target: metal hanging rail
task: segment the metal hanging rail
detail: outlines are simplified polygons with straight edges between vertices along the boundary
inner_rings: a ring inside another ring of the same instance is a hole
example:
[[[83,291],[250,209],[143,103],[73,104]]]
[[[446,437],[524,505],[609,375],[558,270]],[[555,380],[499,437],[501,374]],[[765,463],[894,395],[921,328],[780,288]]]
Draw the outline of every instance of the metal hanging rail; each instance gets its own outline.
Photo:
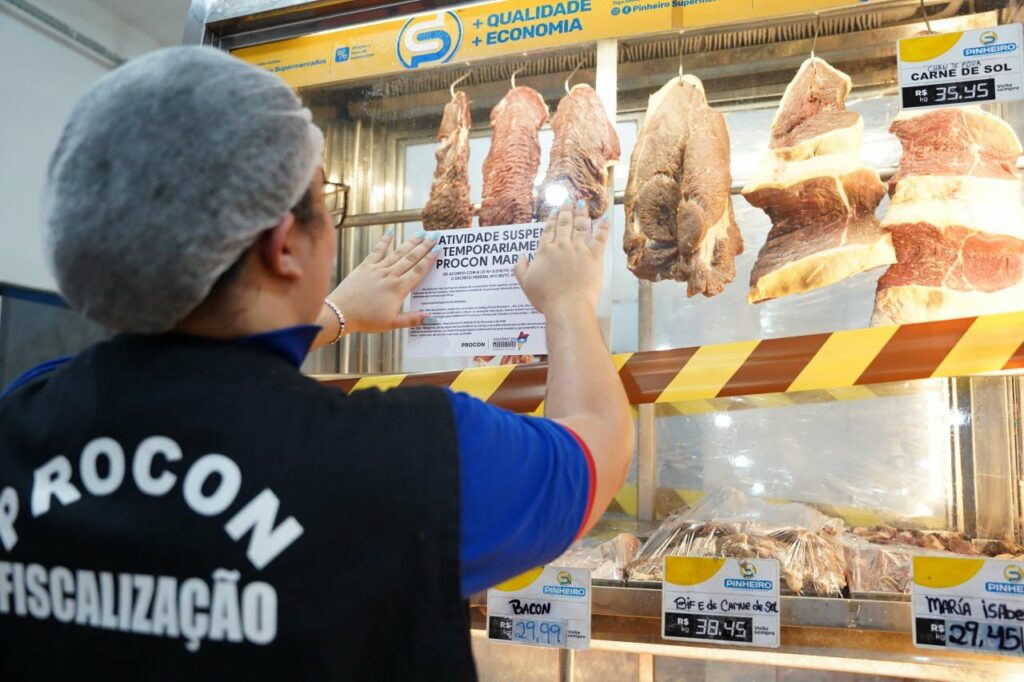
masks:
[[[416,222],[421,220],[422,208],[396,211],[348,215],[342,227],[347,228],[363,227],[408,222]],[[886,182],[895,172],[895,168],[887,168],[880,172],[881,179]],[[620,205],[624,203],[624,191],[616,191],[614,195],[614,205]],[[743,185],[741,183],[734,183],[731,187],[731,195],[740,195]],[[475,216],[479,214],[480,204],[473,204],[470,212]],[[332,215],[340,214],[342,210],[332,211]]]
[[[395,211],[357,214],[347,216],[342,228],[350,228],[391,224],[407,222],[417,222],[421,220],[422,208]],[[878,168],[879,176],[883,182],[887,182],[897,171],[897,167]],[[739,195],[745,183],[738,183],[734,182],[730,188],[731,195]],[[624,191],[616,191],[614,195],[614,205],[620,205],[624,203]],[[471,215],[478,215],[480,208],[480,204],[472,204]],[[1017,164],[1017,169],[1024,169],[1024,157]],[[341,213],[341,209],[332,212],[333,216]]]
[[[409,222],[416,222],[421,220],[422,208],[394,211],[348,215],[342,227],[349,228],[382,225]],[[891,167],[879,169],[879,175],[883,181],[888,181],[896,172],[896,168]],[[624,191],[616,191],[614,195],[614,205],[620,205],[624,203]],[[733,183],[730,189],[732,195],[739,195],[745,183]],[[474,216],[478,215],[480,208],[480,204],[473,204],[471,211]],[[341,210],[333,211],[332,215],[340,214]]]

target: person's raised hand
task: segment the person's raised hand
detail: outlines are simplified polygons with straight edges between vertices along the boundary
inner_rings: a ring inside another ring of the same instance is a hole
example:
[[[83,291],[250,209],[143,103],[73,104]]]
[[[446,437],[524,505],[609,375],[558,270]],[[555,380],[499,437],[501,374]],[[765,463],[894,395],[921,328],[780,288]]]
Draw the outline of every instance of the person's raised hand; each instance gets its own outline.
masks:
[[[402,312],[403,301],[427,274],[437,258],[440,248],[436,247],[439,234],[435,232],[421,232],[389,253],[394,235],[389,231],[377,243],[367,258],[348,275],[328,297],[344,314],[346,321],[346,332],[379,332],[420,325],[430,315],[426,312]],[[333,314],[328,311],[322,318],[329,319]]]
[[[514,270],[516,277],[531,303],[537,310],[545,315],[557,314],[566,306],[586,306],[591,313],[596,309],[602,286],[604,250],[609,236],[607,222],[603,220],[592,223],[585,205],[579,201],[574,209],[568,202],[550,216],[541,235],[534,259],[530,262],[525,256],[521,257]]]

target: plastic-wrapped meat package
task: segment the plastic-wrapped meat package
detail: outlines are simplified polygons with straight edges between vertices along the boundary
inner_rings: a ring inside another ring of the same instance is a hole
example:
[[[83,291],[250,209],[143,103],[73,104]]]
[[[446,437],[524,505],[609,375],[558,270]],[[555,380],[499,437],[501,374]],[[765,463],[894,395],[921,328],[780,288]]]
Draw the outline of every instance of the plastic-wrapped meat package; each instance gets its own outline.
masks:
[[[852,534],[868,542],[883,545],[903,545],[917,548],[951,552],[961,554],[977,554],[970,537],[963,533],[955,531],[927,531],[912,529],[904,529],[883,525],[877,525],[870,528],[853,528]]]
[[[820,596],[842,596],[847,584],[847,561],[842,547],[837,538],[838,527],[830,524],[815,532],[797,528],[783,528],[770,531],[768,537],[785,545],[786,549],[781,561],[780,572],[789,590],[796,594],[812,594]]]
[[[842,529],[841,521],[829,518],[801,504],[773,504],[757,498],[750,498],[736,490],[724,489],[708,495],[691,510],[671,515],[646,542],[628,568],[628,580],[633,581],[650,581],[663,579],[663,561],[665,556],[693,556],[747,558],[774,558],[780,562],[780,571],[787,588],[793,593],[823,596],[842,596],[847,583],[846,560],[838,536]]]
[[[717,545],[717,538],[735,535],[740,532],[740,527],[734,523],[703,522],[687,518],[684,513],[671,514],[642,546],[627,570],[629,581],[660,581],[663,577],[663,560],[665,556],[714,556]]]
[[[849,569],[850,592],[854,594],[879,593],[908,594],[910,592],[911,562],[913,556],[948,556],[955,554],[943,549],[929,549],[916,545],[892,544],[877,544],[869,542],[854,534],[847,534],[844,538],[845,553]]]
[[[578,541],[550,565],[590,569],[592,579],[621,582],[625,581],[625,567],[640,548],[642,542],[632,533],[621,533],[608,540],[593,545],[593,540],[583,539]]]
[[[910,559],[912,551],[922,552],[921,548],[896,545],[879,545],[868,542],[853,534],[847,534],[844,539],[845,552],[848,566],[850,591],[854,594],[875,593],[891,593],[902,594],[908,592],[911,574]]]
[[[980,548],[980,552],[987,556],[999,559],[1010,559],[1021,560],[1024,556],[1024,547],[1009,538],[1001,540],[989,541]]]
[[[952,554],[970,556],[986,555],[1001,558],[1014,558],[1014,549],[1024,553],[1024,549],[1011,540],[989,542],[979,552],[966,534],[955,531],[925,531],[913,529],[902,529],[891,526],[879,525],[869,528],[856,528],[842,537],[850,576],[850,590],[855,593],[870,593],[875,592],[905,594],[909,592],[911,572],[911,559],[913,555],[946,556]]]

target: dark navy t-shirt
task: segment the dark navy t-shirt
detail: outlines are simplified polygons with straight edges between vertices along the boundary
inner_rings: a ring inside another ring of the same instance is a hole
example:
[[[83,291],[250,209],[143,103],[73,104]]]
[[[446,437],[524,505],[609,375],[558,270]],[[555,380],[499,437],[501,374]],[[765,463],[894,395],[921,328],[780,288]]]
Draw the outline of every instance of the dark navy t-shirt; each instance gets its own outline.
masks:
[[[466,394],[449,391],[459,445],[461,480],[461,586],[463,596],[469,596],[559,556],[580,533],[591,510],[596,481],[592,458],[584,443],[572,431],[551,420],[520,415],[487,404]],[[306,324],[243,338],[236,343],[263,347],[286,358],[296,366],[300,366],[320,328]],[[16,380],[0,397],[66,363],[72,358],[59,358],[33,368]]]

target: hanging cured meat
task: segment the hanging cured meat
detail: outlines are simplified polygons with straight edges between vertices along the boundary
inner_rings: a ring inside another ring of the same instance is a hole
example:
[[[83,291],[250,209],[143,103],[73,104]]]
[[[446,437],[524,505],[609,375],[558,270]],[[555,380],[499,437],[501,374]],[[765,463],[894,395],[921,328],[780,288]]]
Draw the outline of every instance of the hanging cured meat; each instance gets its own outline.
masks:
[[[1020,175],[1015,164],[1023,149],[1012,128],[1002,120],[975,107],[900,113],[889,128],[904,146],[899,169],[890,182],[891,204],[881,226],[891,231],[898,261],[879,280],[872,323],[877,325],[907,323],[1024,309],[1024,207],[1021,203]]]
[[[472,222],[472,211],[468,174],[469,152],[469,135],[471,120],[468,98],[463,91],[457,91],[450,102],[446,105],[437,137],[438,145],[435,152],[436,165],[430,195],[421,215],[424,229],[429,230],[468,228]]]
[[[551,121],[554,137],[547,174],[537,193],[535,217],[542,220],[567,198],[574,204],[581,199],[586,202],[591,219],[602,217],[607,207],[607,192],[608,168],[618,161],[621,153],[619,139],[595,90],[585,83],[573,87],[561,101]]]
[[[858,156],[864,121],[857,113],[845,110],[845,99],[852,85],[849,77],[820,59],[812,58],[805,61],[787,88],[772,124],[769,148],[757,172],[742,192],[747,201],[767,212],[773,224],[751,274],[748,301],[753,303],[821,288],[867,270],[896,262],[890,235],[880,228],[874,213],[886,190],[876,171],[863,165]]]
[[[638,277],[650,280],[669,279],[688,282],[688,297],[699,293],[709,297],[720,293],[735,276],[734,258],[743,250],[742,238],[734,218],[730,192],[731,185],[729,139],[723,116],[707,105],[702,82],[693,75],[671,80],[650,98],[646,115],[630,160],[629,178],[625,195],[626,222],[624,244],[628,267]]]
[[[492,111],[490,117],[492,132],[491,146],[483,166],[484,181],[479,222],[481,226],[531,223],[533,215],[533,185],[540,163],[539,130],[547,119],[548,109],[540,94],[527,86],[512,88]]]

